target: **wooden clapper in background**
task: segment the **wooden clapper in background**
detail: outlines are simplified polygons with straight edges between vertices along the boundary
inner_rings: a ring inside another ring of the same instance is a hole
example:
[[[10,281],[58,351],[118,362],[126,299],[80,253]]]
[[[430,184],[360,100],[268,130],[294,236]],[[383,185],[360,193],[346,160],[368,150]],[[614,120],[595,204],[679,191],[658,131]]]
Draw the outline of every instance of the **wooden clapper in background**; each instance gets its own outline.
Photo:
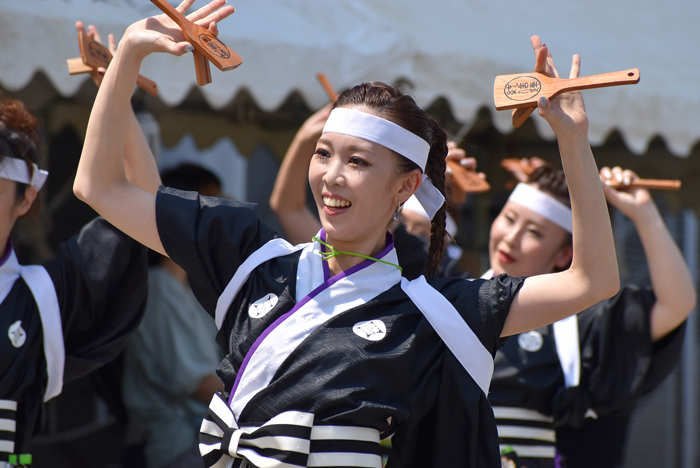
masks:
[[[629,188],[641,188],[653,190],[663,190],[676,191],[680,189],[682,184],[680,180],[652,179],[638,179],[627,185],[615,180],[611,180],[609,185],[614,188],[622,190]],[[510,172],[517,170],[529,176],[536,168],[535,166],[523,164],[521,160],[513,158],[508,158],[501,161],[500,166]],[[510,188],[516,184],[508,182],[507,187]]]
[[[88,36],[81,31],[78,35],[81,57],[69,59],[67,61],[69,72],[72,75],[95,72],[99,68],[107,68],[112,59],[112,55],[108,48]],[[158,93],[158,88],[155,82],[139,75],[137,79],[137,85],[155,97]],[[96,73],[91,74],[99,86],[101,80]]]

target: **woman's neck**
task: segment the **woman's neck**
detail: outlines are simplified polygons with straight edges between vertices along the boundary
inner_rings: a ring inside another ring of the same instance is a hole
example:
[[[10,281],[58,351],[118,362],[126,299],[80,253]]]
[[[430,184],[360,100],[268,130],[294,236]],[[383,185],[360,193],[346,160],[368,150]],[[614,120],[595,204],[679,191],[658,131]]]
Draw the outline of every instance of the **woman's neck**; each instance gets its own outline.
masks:
[[[375,257],[382,252],[386,246],[386,231],[377,237],[369,237],[357,242],[345,242],[336,240],[327,234],[326,239],[326,243],[333,247],[335,250],[349,252]],[[365,261],[367,259],[351,255],[341,255],[332,257],[327,260],[329,269],[331,276],[336,275],[353,267]]]

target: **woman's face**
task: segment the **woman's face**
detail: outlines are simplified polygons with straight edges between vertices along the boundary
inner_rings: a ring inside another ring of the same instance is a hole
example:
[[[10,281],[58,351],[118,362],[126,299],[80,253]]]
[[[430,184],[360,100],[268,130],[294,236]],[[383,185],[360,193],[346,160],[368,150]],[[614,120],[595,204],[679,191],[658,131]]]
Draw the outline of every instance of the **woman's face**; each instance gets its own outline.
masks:
[[[28,212],[37,194],[36,190],[32,187],[27,187],[23,199],[16,199],[16,189],[17,183],[8,179],[0,178],[0,240],[1,244],[0,251],[2,250],[18,217],[22,216]]]
[[[395,154],[384,146],[355,137],[333,133],[323,133],[317,144],[309,169],[309,180],[322,224],[329,238],[344,243],[363,243],[370,239],[383,242],[387,226],[398,203],[404,203],[415,190],[420,182],[420,174],[418,170],[405,174],[399,174]]]
[[[509,200],[491,226],[489,252],[491,267],[496,275],[503,273],[516,277],[529,276],[550,273],[558,269],[566,268],[571,260],[572,248],[567,241],[570,234],[548,219],[519,204]]]

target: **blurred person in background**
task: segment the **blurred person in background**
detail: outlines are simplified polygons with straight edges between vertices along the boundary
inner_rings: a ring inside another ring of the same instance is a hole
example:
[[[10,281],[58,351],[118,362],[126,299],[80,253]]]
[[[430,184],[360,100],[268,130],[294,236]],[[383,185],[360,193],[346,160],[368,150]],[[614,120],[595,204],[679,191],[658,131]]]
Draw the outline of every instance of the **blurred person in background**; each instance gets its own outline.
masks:
[[[489,400],[494,408],[505,467],[525,467],[580,466],[613,467],[621,465],[622,447],[615,451],[600,450],[588,437],[575,438],[576,431],[566,430],[575,437],[568,438],[563,460],[555,460],[555,427],[581,426],[587,418],[603,418],[596,426],[613,438],[606,445],[623,445],[624,437],[615,437],[619,432],[617,424],[607,429],[603,423],[629,413],[641,397],[658,386],[672,370],[680,355],[684,333],[684,321],[695,305],[696,295],[687,266],[647,190],[634,188],[617,190],[604,184],[604,192],[609,203],[633,220],[642,240],[652,279],[652,288],[625,285],[615,297],[599,303],[580,313],[551,325],[512,337],[496,354],[494,373]],[[555,272],[567,267],[571,261],[572,241],[567,183],[563,172],[539,160],[532,165],[538,168],[523,182],[519,184],[492,225],[489,249],[491,268],[483,277],[505,273],[516,276],[531,276]],[[600,173],[604,181],[615,179],[628,185],[638,177],[632,171],[603,167]],[[579,453],[586,453],[585,461],[577,457]]]
[[[147,468],[188,468],[203,465],[198,446],[199,430],[209,402],[216,391],[224,389],[222,383],[214,371],[224,355],[214,339],[217,331],[213,321],[196,300],[189,286],[186,272],[169,258],[150,251],[151,267],[148,273],[149,284],[147,305],[143,321],[131,339],[125,353],[123,396],[128,411],[130,431],[126,438],[132,443],[139,440],[140,431],[145,432],[145,458]],[[221,182],[215,174],[195,164],[185,163],[161,172],[163,186],[186,191],[195,191],[207,196],[221,197]]]

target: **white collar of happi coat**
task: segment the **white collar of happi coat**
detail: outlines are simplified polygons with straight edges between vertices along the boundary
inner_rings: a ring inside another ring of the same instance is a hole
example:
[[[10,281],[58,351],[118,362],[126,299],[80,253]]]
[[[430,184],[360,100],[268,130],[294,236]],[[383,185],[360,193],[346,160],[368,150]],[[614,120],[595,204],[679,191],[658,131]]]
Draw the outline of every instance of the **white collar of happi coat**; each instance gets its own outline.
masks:
[[[11,243],[12,242],[8,242],[4,256],[0,260],[0,303],[2,303],[6,298],[20,275],[20,266]]]
[[[65,350],[60,312],[60,307],[53,282],[45,269],[37,265],[23,266],[19,264],[11,242],[8,242],[4,256],[0,261],[0,303],[4,302],[18,279],[22,276],[33,296],[38,309],[42,325],[43,345],[47,368],[47,385],[44,397],[45,402],[61,393],[63,385],[63,378],[65,359]],[[20,321],[15,324],[22,330]]]
[[[400,282],[401,274],[398,267],[370,260],[366,260],[344,272],[331,277],[318,252],[321,248],[319,243],[315,242],[292,248],[301,251],[297,279],[304,283],[297,286],[297,292],[305,293],[303,297],[297,296],[297,304],[288,312],[279,318],[260,335],[247,354],[240,368],[228,402],[237,420],[251,399],[270,384],[276,372],[293,351],[317,329],[325,323],[346,311],[364,304]],[[387,235],[387,246],[375,258],[398,265],[398,260],[391,235]],[[271,251],[276,248],[272,243],[279,244],[281,240],[277,239],[262,247],[251,256],[267,249]],[[322,230],[318,235],[323,241],[325,234]]]
[[[566,388],[579,386],[580,378],[580,370],[581,366],[580,347],[577,316],[573,315],[552,324],[554,336],[557,352],[564,375]],[[494,277],[493,269],[489,269],[480,277],[483,279],[490,279]]]

